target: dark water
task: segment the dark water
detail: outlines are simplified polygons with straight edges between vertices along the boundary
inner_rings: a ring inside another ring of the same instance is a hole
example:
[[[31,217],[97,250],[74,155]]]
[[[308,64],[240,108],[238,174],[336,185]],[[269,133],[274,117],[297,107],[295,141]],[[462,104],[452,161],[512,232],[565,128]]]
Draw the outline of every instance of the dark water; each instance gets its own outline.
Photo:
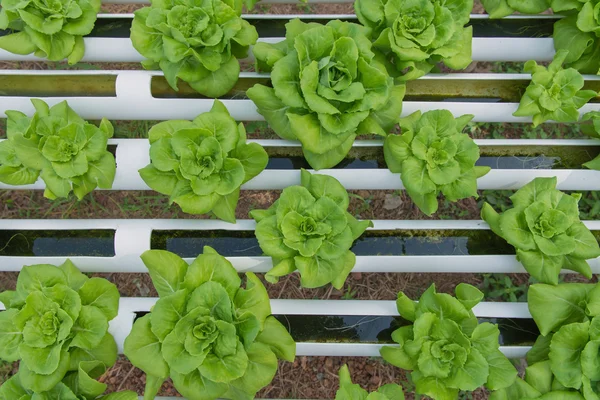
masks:
[[[286,327],[296,342],[343,343],[372,343],[393,344],[391,337],[392,332],[402,326],[410,325],[410,322],[400,317],[350,316],[322,316],[300,315],[274,315]],[[540,333],[532,319],[480,318],[479,323],[486,322],[498,324],[500,332],[499,343],[506,346],[515,345],[531,345]],[[138,312],[135,318],[139,318],[147,314],[146,312]]]
[[[553,32],[554,19],[542,19],[528,18],[526,19],[501,19],[497,20],[481,19],[472,19],[468,25],[473,26],[473,33],[474,37],[528,37],[532,38],[541,37],[551,37]],[[131,19],[123,18],[101,18],[96,21],[94,28],[89,37],[130,37]],[[269,20],[249,18],[248,20],[257,30],[260,37],[283,37],[285,34],[285,25],[290,19]],[[323,19],[315,19],[303,18],[302,21],[309,22],[325,23],[327,21]],[[343,19],[358,23],[358,20],[352,16]],[[6,34],[8,31],[0,31],[0,34]]]
[[[0,256],[82,256],[111,257],[115,255],[114,246],[115,230],[78,230],[72,231],[56,230],[44,231],[22,230],[18,231],[12,230],[0,230]]]
[[[474,255],[497,254],[514,254],[514,249],[501,239],[488,230],[466,231],[423,231],[368,231],[359,239],[355,243],[351,249],[357,256],[380,255],[394,256],[407,255]],[[203,247],[207,245],[212,247],[224,256],[245,256],[250,257],[263,255],[253,231],[236,231],[214,230],[212,231],[154,231],[152,237],[152,248],[167,250],[175,253],[182,257],[195,257],[202,252]]]
[[[560,157],[540,155],[541,156],[510,156],[488,157],[484,156],[479,159],[476,164],[478,166],[489,166],[495,169],[570,169]],[[362,157],[364,158],[345,159],[333,168],[336,169],[386,169],[387,167],[383,159],[372,157]],[[273,169],[288,170],[304,168],[309,169],[311,168],[307,161],[301,156],[291,157],[276,156],[269,159],[266,169]],[[581,164],[591,160],[591,158],[570,167],[576,169],[582,169]]]

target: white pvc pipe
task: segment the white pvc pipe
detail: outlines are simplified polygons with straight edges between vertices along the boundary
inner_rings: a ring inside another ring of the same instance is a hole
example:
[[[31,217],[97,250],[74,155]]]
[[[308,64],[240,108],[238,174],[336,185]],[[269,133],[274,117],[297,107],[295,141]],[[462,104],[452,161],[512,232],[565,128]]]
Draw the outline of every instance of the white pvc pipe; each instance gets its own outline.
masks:
[[[524,62],[531,59],[539,61],[551,61],[555,52],[552,38],[473,38],[472,61],[483,61],[492,62],[501,61]],[[145,58],[135,50],[129,38],[118,38],[84,37],[85,52],[81,62],[141,62]],[[0,61],[48,61],[32,55],[17,55],[4,50],[0,50]],[[261,38],[258,42],[278,42],[283,38]],[[246,61],[252,61],[253,57],[249,57]]]
[[[384,316],[399,316],[394,301],[344,300],[285,300],[271,299],[272,315],[307,315]],[[118,316],[109,323],[109,331],[114,337],[117,344],[119,353],[123,354],[123,344],[125,339],[129,334],[137,313],[142,312],[149,312],[158,298],[130,297],[121,297],[119,304]],[[379,356],[379,349],[385,344],[369,343],[334,343],[298,342],[297,347],[297,356]],[[482,302],[473,308],[473,312],[477,317],[486,318],[504,318],[527,319],[531,317],[527,307],[527,303],[510,303]],[[503,349],[512,357],[520,357],[524,355],[528,348],[523,346],[511,346]],[[5,308],[0,305],[0,310]]]
[[[51,105],[67,99],[71,106],[78,114],[87,119],[99,119],[104,118],[120,120],[149,120],[192,119],[200,113],[209,111],[213,103],[211,99],[156,98],[151,95],[151,78],[162,73],[155,71],[86,71],[85,73],[68,71],[33,71],[7,70],[0,72],[0,75],[116,75],[115,97],[82,97],[56,96],[41,98]],[[418,110],[425,111],[436,109],[447,109],[457,116],[468,114],[474,114],[473,122],[512,122],[531,123],[531,118],[511,116],[518,107],[518,103],[462,102],[442,102],[404,101],[402,116],[406,116]],[[258,112],[253,102],[248,99],[224,99],[222,101],[236,120],[243,121],[260,121],[264,119]],[[35,111],[28,96],[0,96],[0,118],[5,117],[5,110],[19,110],[30,115]],[[458,76],[449,74],[436,76],[427,79],[479,79],[478,75],[462,74]],[[586,104],[580,111],[581,116],[590,111],[600,111],[600,103]],[[264,74],[242,73],[240,77],[269,77]],[[490,79],[499,78],[504,74],[486,74]],[[529,75],[512,75],[521,79],[530,79]],[[598,76],[586,76],[586,80],[599,80]]]
[[[151,249],[151,236],[153,231],[176,230],[198,230],[253,231],[256,225],[253,220],[239,220],[236,225],[214,220],[180,219],[155,219],[137,220],[133,219],[67,220],[0,220],[0,230],[64,230],[69,231],[94,229],[115,231],[114,242],[115,257],[77,256],[73,257],[57,256],[0,256],[0,268],[4,271],[19,271],[25,265],[45,263],[59,265],[69,258],[84,272],[122,273],[143,273],[148,271],[139,256],[144,252]],[[358,256],[353,272],[378,273],[405,273],[409,272],[430,273],[522,273],[526,272],[514,255],[472,255],[457,254],[434,256],[409,256],[405,255],[393,256]],[[395,230],[399,232],[403,230],[485,230],[490,228],[485,222],[477,220],[419,220],[411,221],[389,220],[374,220],[374,227],[369,231],[386,230]],[[272,262],[270,257],[257,256],[227,257],[239,272],[251,272],[264,273],[272,268]],[[589,261],[593,273],[600,273],[600,258]],[[600,230],[600,221],[583,221],[590,230]],[[191,258],[186,258],[186,262],[192,262]],[[573,273],[566,270],[562,273]]]

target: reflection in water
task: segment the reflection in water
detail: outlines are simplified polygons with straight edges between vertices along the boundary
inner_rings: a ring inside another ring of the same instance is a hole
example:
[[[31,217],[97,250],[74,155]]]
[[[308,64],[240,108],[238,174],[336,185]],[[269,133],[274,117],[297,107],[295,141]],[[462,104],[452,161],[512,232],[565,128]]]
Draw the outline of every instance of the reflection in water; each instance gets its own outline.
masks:
[[[115,255],[114,246],[114,230],[91,230],[55,231],[29,231],[25,230],[17,231],[0,231],[0,256],[66,256],[70,257],[77,256],[111,257]]]

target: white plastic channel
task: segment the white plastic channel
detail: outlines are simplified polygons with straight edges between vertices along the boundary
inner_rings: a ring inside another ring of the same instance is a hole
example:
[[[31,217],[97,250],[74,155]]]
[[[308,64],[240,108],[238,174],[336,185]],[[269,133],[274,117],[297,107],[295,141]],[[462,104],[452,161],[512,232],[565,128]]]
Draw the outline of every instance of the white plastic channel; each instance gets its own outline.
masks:
[[[473,61],[494,62],[500,61],[509,62],[524,62],[532,59],[538,61],[551,61],[555,53],[552,38],[473,38]],[[145,59],[134,48],[129,38],[116,38],[84,37],[85,52],[81,62],[140,62]],[[0,53],[0,61],[48,61],[32,55],[17,55],[2,49]],[[263,38],[258,41],[277,42],[283,38],[275,38],[271,40]],[[253,59],[249,56],[248,60]]]
[[[0,220],[0,230],[65,230],[69,231],[94,229],[99,230],[115,230],[114,244],[115,256],[109,257],[76,256],[72,257],[0,256],[0,271],[20,271],[22,266],[43,263],[59,265],[69,258],[84,272],[118,273],[141,273],[148,272],[139,255],[150,249],[152,231],[171,230],[202,230],[253,231],[256,225],[253,220],[240,220],[235,224],[212,220],[172,219],[149,219],[145,220],[123,219],[111,220],[107,219],[91,220],[22,220]],[[378,273],[405,273],[409,272],[428,273],[522,273],[526,271],[513,255],[471,255],[457,254],[436,256],[358,256],[353,272]],[[485,222],[476,220],[420,220],[412,221],[390,220],[374,220],[374,230],[485,230],[490,228]],[[267,272],[272,266],[271,258],[262,256],[248,257],[227,257],[239,272],[251,271],[261,273]],[[588,261],[595,274],[600,273],[600,258]],[[600,221],[583,221],[590,230],[600,230]]]
[[[275,299],[271,301],[272,315],[308,315],[312,316],[321,315],[367,316],[375,318],[385,316],[399,316],[398,312],[394,301],[368,300],[281,300]],[[118,347],[119,353],[123,353],[123,342],[130,332],[137,312],[149,312],[158,298],[130,297],[120,298],[118,316],[110,322],[109,331],[115,338]],[[367,343],[325,343],[301,342],[297,345],[297,356],[379,356],[379,349],[385,344]],[[506,318],[527,319],[531,317],[527,307],[527,303],[509,303],[483,302],[474,307],[473,311],[476,316],[482,318]],[[508,357],[515,358],[524,356],[529,347],[523,346],[508,346],[500,348]],[[0,309],[4,309],[1,305]]]
[[[157,98],[153,97],[151,91],[151,81],[153,76],[161,76],[161,71],[55,71],[6,70],[0,71],[0,75],[116,75],[115,97],[56,96],[40,98],[52,105],[67,99],[72,107],[81,117],[88,119],[99,119],[104,118],[120,120],[149,120],[192,119],[200,113],[210,111],[213,101],[209,99]],[[447,109],[457,116],[468,114],[474,114],[473,122],[490,122],[531,123],[531,118],[515,117],[511,114],[518,108],[518,103],[466,102],[438,102],[404,101],[402,115],[406,116],[418,110],[425,111],[436,109]],[[260,121],[264,119],[258,112],[252,101],[248,99],[223,99],[222,101],[236,120],[243,121]],[[421,79],[478,80],[507,80],[516,79],[530,81],[530,74],[462,74],[447,74],[429,75]],[[0,96],[0,118],[5,117],[5,110],[19,110],[27,114],[32,114],[34,109],[28,96]],[[581,116],[590,111],[600,111],[600,103],[586,104],[580,111]],[[268,74],[247,73],[240,73],[240,78],[251,78],[264,77],[268,78]],[[600,80],[599,76],[586,74],[585,79],[590,81]]]
[[[492,189],[497,190],[507,190],[518,189],[537,177],[551,177],[556,176],[558,180],[558,188],[562,190],[600,190],[600,181],[598,171],[583,169],[577,170],[537,169],[492,169],[488,174],[478,180],[478,188],[482,190]],[[116,177],[111,190],[150,190],[137,171],[150,163],[148,141],[144,139],[118,139],[110,142],[117,145],[116,159],[117,167]],[[398,174],[394,174],[386,169],[324,169],[313,173],[325,174],[335,177],[348,189],[381,190],[389,190],[404,189]],[[243,190],[276,190],[283,189],[291,185],[300,183],[300,170],[282,170],[270,169],[262,172],[256,177],[242,186]],[[0,182],[0,189],[43,189],[45,185],[41,178],[35,183],[30,185],[12,186]],[[555,141],[546,143],[546,140],[524,142],[528,144],[545,145],[554,145],[561,142]],[[588,143],[592,145],[599,145],[600,141],[588,141],[577,141],[577,143]],[[485,143],[493,145],[496,140],[476,141],[481,145]],[[516,145],[522,143],[517,140],[502,142]],[[287,142],[277,141],[278,144],[294,142]],[[260,141],[264,143],[269,141]]]

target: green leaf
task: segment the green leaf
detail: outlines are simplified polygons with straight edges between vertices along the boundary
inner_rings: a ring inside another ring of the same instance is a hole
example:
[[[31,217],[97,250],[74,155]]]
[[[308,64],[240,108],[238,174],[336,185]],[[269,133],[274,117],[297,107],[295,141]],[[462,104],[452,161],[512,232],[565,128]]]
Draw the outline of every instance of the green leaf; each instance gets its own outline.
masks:
[[[589,285],[573,283],[566,283],[556,286],[544,284],[535,284],[530,286],[528,293],[528,305],[532,316],[542,335],[546,336],[551,332],[559,328],[560,326],[584,321],[586,317],[585,306],[581,306],[585,303],[588,294],[591,289]],[[551,313],[547,312],[548,308],[554,311]]]
[[[23,166],[19,167],[13,167],[2,165],[0,168],[0,182],[10,185],[18,186],[23,185],[27,185],[32,184],[36,182],[39,176],[39,171],[28,168]]]
[[[117,316],[120,296],[117,287],[112,283],[102,278],[90,278],[82,285],[78,292],[81,298],[82,305],[95,307],[101,311],[105,316],[107,320],[112,320]]]
[[[159,171],[154,165],[150,164],[139,170],[140,176],[150,188],[162,194],[171,195],[177,185],[178,179],[176,173],[172,171],[167,172]]]
[[[29,36],[32,42],[44,53],[46,58],[51,61],[60,61],[68,57],[71,53],[75,45],[75,40],[74,36],[63,31],[50,35],[38,32],[28,26],[25,26],[25,31]]]
[[[552,371],[559,382],[563,385],[570,388],[579,389],[582,383],[581,354],[585,347],[589,339],[588,332],[589,322],[573,323],[562,327],[558,332],[553,335],[549,354]]]
[[[199,255],[189,266],[184,280],[183,287],[192,291],[206,282],[213,281],[219,283],[227,291],[229,298],[234,298],[241,285],[241,280],[236,271],[230,262],[220,255],[212,248],[205,246],[203,250],[203,254]]]
[[[294,259],[296,267],[299,271],[301,276],[301,285],[306,288],[314,288],[319,287],[331,282],[341,273],[345,266],[345,259],[328,260],[315,256],[308,258],[309,257],[296,256]]]
[[[230,391],[235,392],[240,391],[242,396],[252,395],[271,383],[277,371],[277,357],[268,346],[259,342],[255,342],[247,349],[248,363],[247,368],[243,376],[231,382]]]
[[[246,144],[238,145],[232,156],[240,161],[244,169],[245,173],[244,183],[259,175],[265,168],[268,162],[268,156],[265,150],[257,143]]]
[[[256,341],[264,344],[270,347],[271,351],[280,359],[292,362],[294,361],[296,353],[296,344],[286,328],[273,316],[270,316],[265,319],[263,329],[257,337]]]
[[[334,178],[326,175],[313,174],[303,169],[301,171],[301,178],[302,186],[308,189],[311,194],[317,199],[324,197],[328,197],[337,203],[342,209],[347,209],[349,204],[349,197],[347,192],[343,185]]]
[[[558,276],[562,268],[564,260],[563,256],[549,256],[539,251],[529,251],[517,250],[517,258],[531,275],[533,277],[543,283],[558,284]]]
[[[247,353],[244,349],[243,345],[238,341],[235,352],[222,358],[213,353],[209,353],[205,360],[199,368],[200,373],[211,381],[227,383],[242,377],[248,367],[249,362]]]
[[[63,382],[73,390],[73,392],[83,397],[95,399],[105,391],[108,385],[94,380],[106,371],[106,367],[101,361],[84,361],[79,364],[78,370],[67,375]]]
[[[61,381],[68,370],[69,364],[69,354],[64,348],[60,356],[60,360],[57,368],[52,373],[45,375],[38,374],[29,369],[28,365],[22,362],[19,369],[19,375],[23,388],[36,392],[42,392],[49,391]]]
[[[22,332],[13,324],[13,319],[17,313],[17,309],[9,309],[0,313],[0,358],[6,361],[11,362],[18,360],[20,358],[19,353],[19,345],[22,341]]]
[[[229,322],[233,322],[233,312],[231,299],[225,289],[219,283],[212,281],[204,283],[192,292],[186,306],[186,312],[188,313],[199,308],[202,310],[202,315],[209,315],[216,319]]]
[[[125,340],[124,345],[124,353],[133,364],[148,374],[165,379],[169,376],[169,368],[162,355],[161,350],[161,343],[151,330],[151,316],[147,315],[136,320],[130,333]]]
[[[172,370],[171,375],[173,384],[180,394],[191,400],[212,400],[220,397],[226,393],[228,388],[228,384],[214,382],[205,377],[197,369],[190,374],[184,375]]]
[[[427,168],[427,164],[423,161],[411,157],[402,163],[402,169],[401,178],[404,185],[408,191],[418,194],[424,194],[436,191],[436,186],[430,177]]]
[[[60,284],[65,285],[67,284],[66,278],[63,272],[58,268],[52,265],[46,264],[24,266],[18,276],[16,289],[19,297],[26,298],[30,293]]]
[[[256,225],[255,234],[258,240],[260,246],[264,253],[274,258],[283,259],[294,257],[298,252],[286,246],[283,241],[284,239],[283,233],[279,229],[277,225],[277,216],[273,215],[273,216],[263,219]]]
[[[107,368],[115,364],[117,357],[117,346],[114,339],[110,333],[106,333],[98,345],[92,349],[72,348],[69,350],[70,356],[70,361],[69,370],[73,371],[77,369],[80,362],[97,360],[102,362]]]
[[[166,296],[176,292],[181,288],[188,268],[188,264],[178,256],[167,251],[159,250],[151,250],[144,252],[141,256],[142,260],[148,269],[153,283],[160,297]]]
[[[235,213],[238,201],[239,200],[240,188],[238,188],[229,194],[221,197],[221,198],[215,205],[212,210],[216,217],[227,222],[235,223]]]
[[[18,32],[7,35],[0,36],[0,48],[8,51],[14,54],[27,55],[32,53],[37,50],[37,46],[31,39],[27,32]]]
[[[259,113],[264,116],[269,125],[277,135],[284,139],[293,140],[297,139],[294,134],[287,113],[290,107],[284,104],[276,95],[274,89],[258,84],[246,91],[246,95],[256,104]]]
[[[170,295],[158,299],[150,314],[151,329],[155,336],[161,341],[172,331],[177,323],[184,315],[188,292],[185,290],[178,290],[178,291]]]
[[[69,287],[74,290],[78,291],[89,278],[87,276],[80,272],[78,268],[68,259],[62,264],[58,268],[63,271],[66,277],[66,282]]]
[[[106,334],[108,327],[108,321],[102,310],[93,306],[83,305],[78,319],[72,329],[75,334],[70,344],[70,347],[80,347],[86,349],[92,349],[100,343]]]
[[[520,250],[531,251],[535,251],[537,248],[533,235],[528,227],[525,215],[521,209],[514,208],[506,211],[500,215],[499,222],[499,226],[502,233],[502,237],[509,243]]]
[[[235,295],[234,304],[237,314],[241,315],[248,312],[256,316],[260,324],[261,329],[265,329],[263,327],[266,319],[271,313],[271,308],[268,294],[264,286],[260,280],[254,273],[248,272],[246,275],[246,288],[240,288]]]

